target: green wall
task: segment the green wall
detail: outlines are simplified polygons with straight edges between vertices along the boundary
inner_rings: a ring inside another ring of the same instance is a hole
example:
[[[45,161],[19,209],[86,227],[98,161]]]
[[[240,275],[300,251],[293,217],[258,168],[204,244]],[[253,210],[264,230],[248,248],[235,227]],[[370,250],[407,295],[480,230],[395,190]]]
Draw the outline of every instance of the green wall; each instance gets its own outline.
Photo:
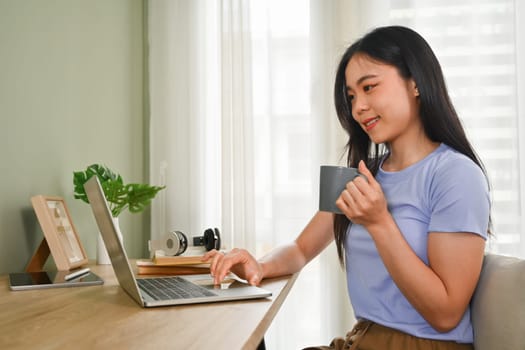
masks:
[[[73,198],[72,173],[96,162],[105,164],[123,176],[125,182],[143,182],[147,177],[145,163],[147,138],[145,122],[144,75],[144,8],[142,0],[0,0],[0,162],[1,166],[0,197],[0,273],[14,272],[23,270],[43,236],[30,202],[30,197],[38,194],[59,196],[65,198],[82,243],[90,258],[95,258],[98,229],[88,205]],[[126,212],[119,219],[129,257],[145,256],[145,243],[149,236],[148,213],[132,215]]]

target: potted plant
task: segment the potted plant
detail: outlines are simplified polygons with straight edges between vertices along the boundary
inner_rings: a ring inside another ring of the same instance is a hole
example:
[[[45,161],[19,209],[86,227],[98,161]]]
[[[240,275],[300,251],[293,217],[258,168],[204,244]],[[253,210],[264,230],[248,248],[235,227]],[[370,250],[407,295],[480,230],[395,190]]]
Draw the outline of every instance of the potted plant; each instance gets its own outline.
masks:
[[[100,182],[113,217],[119,232],[118,218],[121,213],[127,209],[132,213],[138,213],[144,210],[148,206],[159,191],[165,188],[165,186],[161,187],[135,183],[128,184],[124,184],[122,177],[107,167],[99,164],[92,164],[82,171],[75,171],[73,174],[74,194],[74,198],[89,203],[83,184],[93,176],[97,176]],[[100,237],[97,255],[99,262],[109,263],[106,250]]]

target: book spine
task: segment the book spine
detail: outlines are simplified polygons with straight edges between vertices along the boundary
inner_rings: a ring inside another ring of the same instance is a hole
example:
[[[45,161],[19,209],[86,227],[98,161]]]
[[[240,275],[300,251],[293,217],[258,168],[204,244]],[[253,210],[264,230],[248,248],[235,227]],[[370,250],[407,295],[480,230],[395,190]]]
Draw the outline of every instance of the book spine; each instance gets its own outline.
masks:
[[[209,274],[209,268],[199,267],[183,267],[179,266],[175,267],[171,266],[137,266],[137,273],[140,275],[177,275],[200,274]]]

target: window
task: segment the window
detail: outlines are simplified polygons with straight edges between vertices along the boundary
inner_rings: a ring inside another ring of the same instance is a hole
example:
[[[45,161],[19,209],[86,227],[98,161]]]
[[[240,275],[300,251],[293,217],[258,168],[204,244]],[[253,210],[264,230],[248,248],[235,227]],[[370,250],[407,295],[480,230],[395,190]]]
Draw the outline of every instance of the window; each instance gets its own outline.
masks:
[[[493,0],[460,2],[451,0],[437,0],[421,2],[397,0],[391,1],[390,22],[412,27],[425,37],[440,60],[452,100],[462,121],[470,140],[487,169],[492,188],[493,212],[493,230],[496,236],[489,241],[488,249],[495,253],[519,256],[524,254],[520,251],[521,233],[519,163],[518,124],[516,62],[516,32],[514,0]]]

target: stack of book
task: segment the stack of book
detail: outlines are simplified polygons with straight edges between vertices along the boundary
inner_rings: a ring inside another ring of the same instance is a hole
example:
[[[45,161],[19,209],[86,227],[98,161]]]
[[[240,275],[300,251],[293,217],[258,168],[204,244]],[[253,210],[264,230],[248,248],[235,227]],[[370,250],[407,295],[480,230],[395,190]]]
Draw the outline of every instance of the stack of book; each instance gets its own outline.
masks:
[[[151,259],[140,259],[136,261],[137,270],[139,275],[175,275],[198,274],[205,274],[209,273],[209,263],[202,262],[202,255],[198,256],[168,256],[156,255]]]

